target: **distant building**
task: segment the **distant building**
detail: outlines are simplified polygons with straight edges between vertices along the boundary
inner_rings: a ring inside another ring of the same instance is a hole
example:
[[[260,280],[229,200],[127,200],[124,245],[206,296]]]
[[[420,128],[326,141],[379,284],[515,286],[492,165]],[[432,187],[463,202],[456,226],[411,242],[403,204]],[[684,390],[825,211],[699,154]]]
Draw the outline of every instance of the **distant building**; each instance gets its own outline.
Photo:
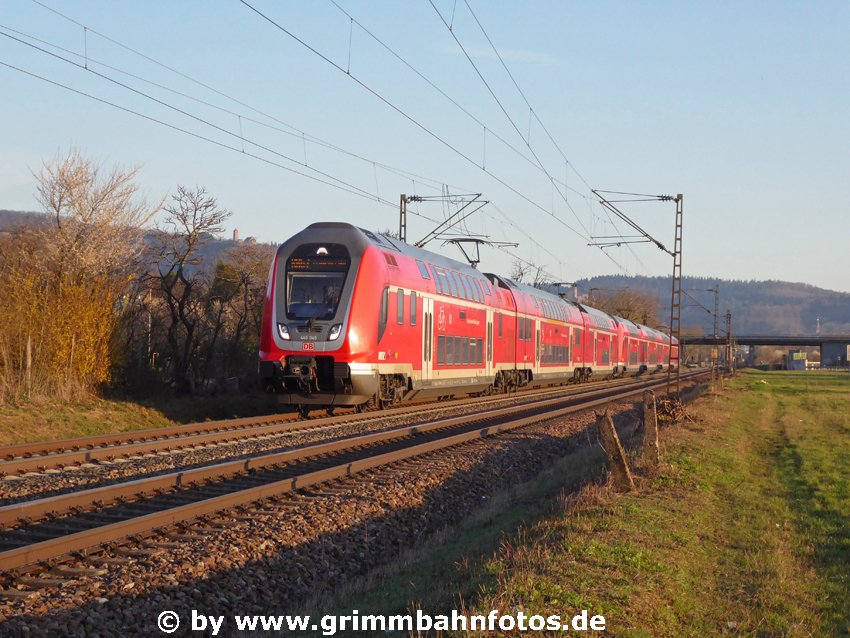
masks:
[[[239,233],[238,228],[234,228],[233,233],[233,241],[235,242],[239,242]]]
[[[799,350],[791,350],[786,357],[786,370],[806,370],[807,355],[806,352]]]
[[[249,245],[253,245],[257,243],[257,241],[254,237],[250,236],[245,238],[244,243],[248,244]]]

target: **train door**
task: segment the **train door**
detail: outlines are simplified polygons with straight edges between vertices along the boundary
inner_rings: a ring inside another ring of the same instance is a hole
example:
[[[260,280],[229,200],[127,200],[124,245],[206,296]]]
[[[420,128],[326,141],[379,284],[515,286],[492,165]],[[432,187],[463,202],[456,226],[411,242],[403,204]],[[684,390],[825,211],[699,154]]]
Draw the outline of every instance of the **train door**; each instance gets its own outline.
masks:
[[[494,313],[492,309],[488,309],[486,312],[486,330],[485,361],[485,374],[487,378],[492,378],[493,374],[493,341]]]
[[[542,354],[541,333],[541,329],[542,325],[540,321],[535,320],[536,329],[535,352],[534,369],[536,373],[539,373],[541,368]]]
[[[595,367],[597,364],[597,348],[598,336],[596,331],[592,331],[590,332],[592,344],[592,354],[591,365]]]
[[[422,381],[431,381],[433,374],[433,355],[434,351],[433,338],[433,298],[422,297],[423,313],[422,359]]]

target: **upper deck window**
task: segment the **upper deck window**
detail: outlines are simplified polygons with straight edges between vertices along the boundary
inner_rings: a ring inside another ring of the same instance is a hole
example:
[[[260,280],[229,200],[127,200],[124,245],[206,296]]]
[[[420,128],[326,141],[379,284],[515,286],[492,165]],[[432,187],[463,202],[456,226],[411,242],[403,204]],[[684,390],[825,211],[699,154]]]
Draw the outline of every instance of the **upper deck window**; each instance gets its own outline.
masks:
[[[453,272],[449,271],[448,276],[448,280],[450,291],[451,296],[455,297],[459,296],[458,292],[457,285]]]
[[[469,284],[469,280],[467,276],[463,275],[460,275],[461,282],[463,286],[464,292],[464,298],[468,300],[474,300],[473,294]]]
[[[416,260],[416,264],[423,279],[430,279],[430,275],[427,268],[423,262],[419,260]]]
[[[474,282],[478,290],[479,296],[479,301],[483,303],[484,301],[484,291],[480,280],[476,279],[475,278]]]
[[[436,289],[438,293],[445,293],[443,286],[443,283],[441,278],[439,269],[432,265],[430,265],[431,271],[434,276],[433,278],[435,283]]]

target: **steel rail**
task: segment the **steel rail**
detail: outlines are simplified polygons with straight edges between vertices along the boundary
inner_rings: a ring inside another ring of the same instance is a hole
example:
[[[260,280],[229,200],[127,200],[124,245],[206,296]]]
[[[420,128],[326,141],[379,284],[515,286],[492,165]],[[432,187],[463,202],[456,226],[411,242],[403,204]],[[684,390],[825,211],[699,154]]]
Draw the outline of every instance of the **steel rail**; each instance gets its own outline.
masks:
[[[606,396],[553,410],[545,410],[501,424],[476,429],[323,469],[222,495],[212,497],[122,521],[107,524],[0,552],[0,570],[11,570],[54,558],[70,552],[79,552],[114,541],[266,498],[283,494],[331,480],[347,477],[365,470],[451,447],[477,439],[513,430],[530,424],[563,416],[634,396],[648,389],[664,385],[664,379],[642,384],[640,388],[610,392]],[[167,489],[167,485],[186,485],[185,478],[191,483],[222,475],[215,473],[230,465],[226,471],[238,471],[232,466],[241,465],[244,471],[281,463],[272,458],[306,451],[302,449],[278,455],[209,467],[86,491],[91,505],[91,494],[107,495],[109,488],[123,492],[146,482],[145,491]],[[50,512],[53,504],[63,501],[67,504],[76,493],[42,500],[51,502],[47,507],[37,501],[12,505],[2,509],[15,520],[24,512]],[[349,448],[365,445],[367,439],[376,440],[377,434],[320,445],[338,448],[346,443]],[[424,425],[400,430],[425,432]],[[510,414],[522,410],[519,406],[502,410]],[[468,416],[445,420],[449,421],[470,420]],[[447,428],[444,421],[430,429]],[[316,456],[315,450],[308,458]],[[249,461],[256,463],[249,468]],[[549,404],[557,400],[543,402]]]
[[[478,420],[495,416],[504,417],[531,410],[544,410],[555,404],[572,403],[599,395],[608,396],[620,388],[594,388],[582,393],[548,399],[531,404],[523,404],[441,419],[423,424],[417,424],[305,446],[279,452],[258,455],[245,459],[207,464],[200,467],[85,489],[53,496],[16,502],[0,507],[0,529],[9,527],[19,520],[33,521],[49,516],[56,516],[78,507],[103,506],[124,499],[197,484],[216,478],[224,478],[265,468],[327,455],[344,450],[376,444],[465,425]],[[638,384],[643,388],[647,381]]]
[[[0,466],[0,473],[8,475],[85,463],[90,463],[141,454],[177,450],[199,446],[287,433],[403,415],[434,409],[423,408],[421,404],[414,404],[379,413],[349,414],[303,421],[293,421],[290,415],[272,415],[261,417],[251,417],[125,432],[10,446],[0,448]],[[441,405],[442,410],[482,401],[480,398],[468,398]],[[581,395],[600,386],[571,387],[575,392],[564,392],[570,395]],[[518,395],[507,395],[493,398],[496,403]],[[529,397],[554,391],[550,390],[523,395]],[[640,382],[630,378],[623,385]]]

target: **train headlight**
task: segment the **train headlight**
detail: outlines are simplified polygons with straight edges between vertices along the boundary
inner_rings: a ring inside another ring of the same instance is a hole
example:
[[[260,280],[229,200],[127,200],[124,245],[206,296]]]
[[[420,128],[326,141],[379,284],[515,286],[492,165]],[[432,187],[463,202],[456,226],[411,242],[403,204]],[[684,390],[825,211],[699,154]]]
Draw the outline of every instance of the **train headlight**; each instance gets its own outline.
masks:
[[[328,341],[333,341],[337,339],[340,335],[342,331],[342,324],[334,324],[330,329],[328,336]]]
[[[286,340],[290,340],[290,335],[288,327],[284,324],[278,323],[277,325],[278,333],[281,339]]]

